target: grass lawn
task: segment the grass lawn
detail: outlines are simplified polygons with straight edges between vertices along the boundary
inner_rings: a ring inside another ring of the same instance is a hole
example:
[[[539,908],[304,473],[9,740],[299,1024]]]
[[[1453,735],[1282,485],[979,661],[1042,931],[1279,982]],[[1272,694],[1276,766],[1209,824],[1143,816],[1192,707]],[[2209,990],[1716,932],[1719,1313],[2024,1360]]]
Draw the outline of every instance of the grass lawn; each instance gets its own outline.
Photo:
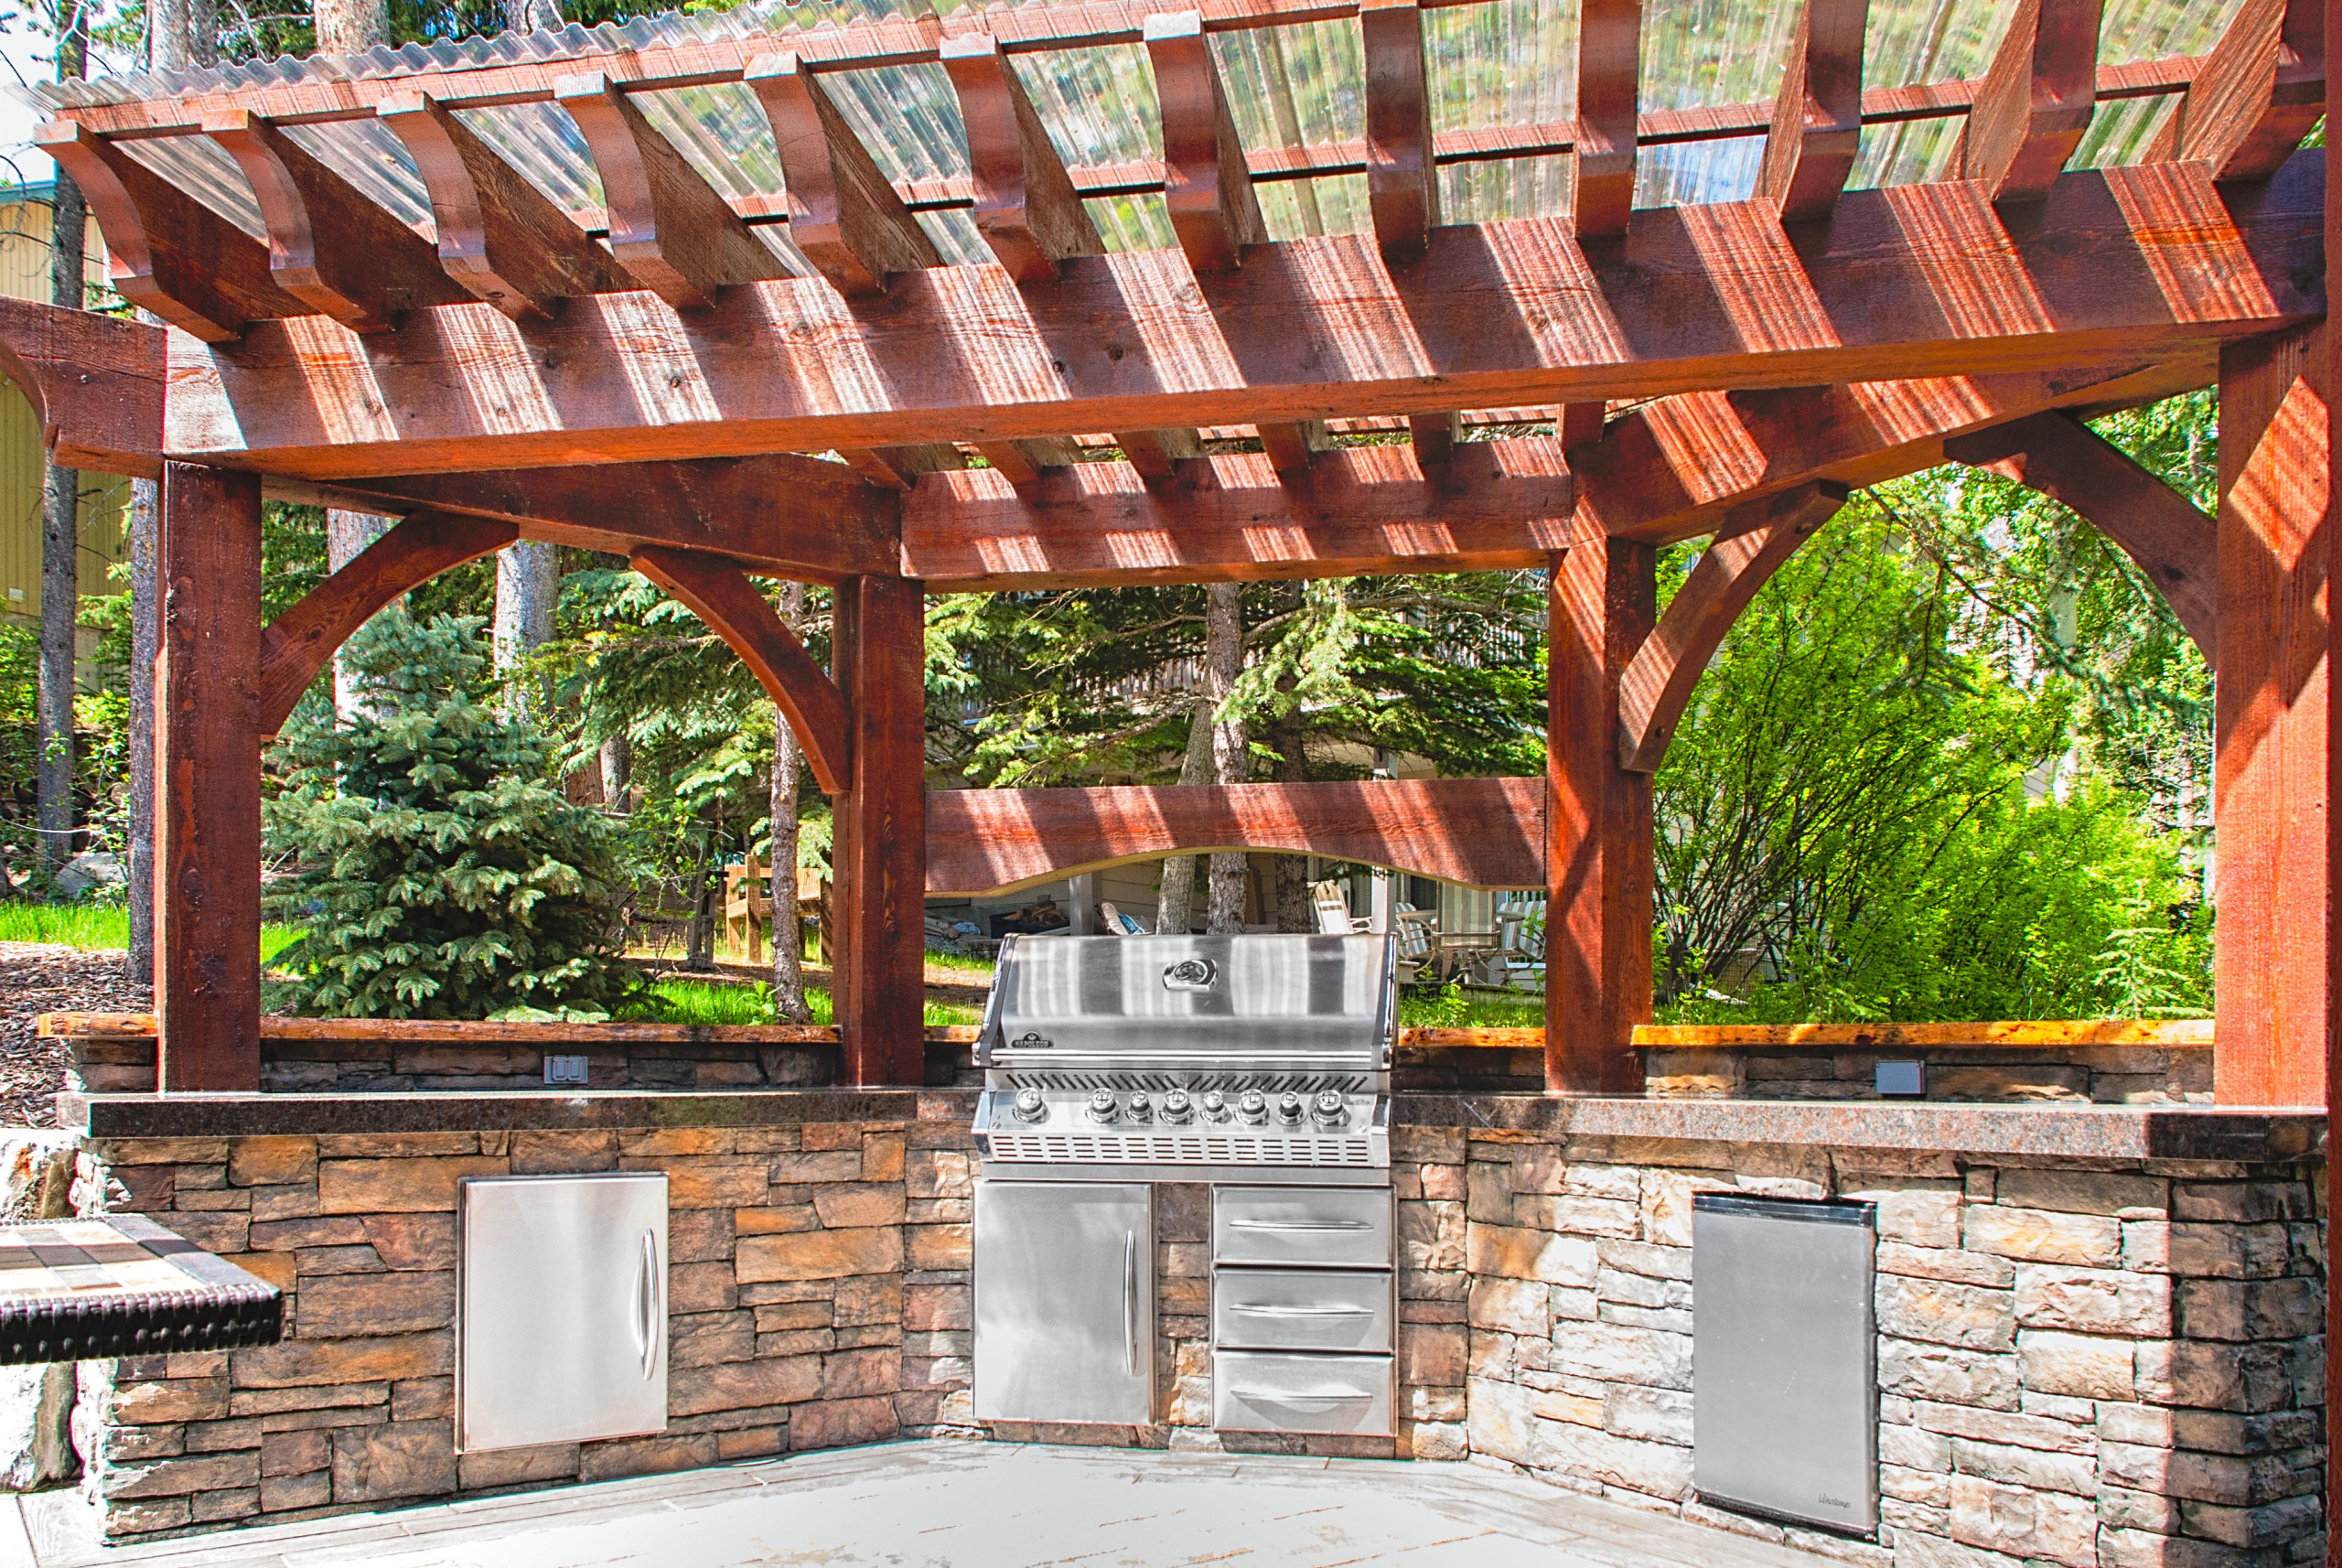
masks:
[[[129,912],[125,907],[102,904],[47,904],[14,901],[0,902],[0,941],[62,945],[88,950],[127,950]],[[265,961],[300,935],[298,928],[266,924],[262,929],[261,950]]]
[[[706,1025],[756,1025],[775,1023],[769,986],[764,983],[704,982],[670,976],[656,981],[651,989],[652,1002],[636,1016],[650,1021]],[[929,1001],[925,1005],[925,1023],[931,1026],[976,1024],[980,1019],[977,1008]],[[808,988],[807,998],[815,1024],[827,1025],[835,1021],[832,998],[826,989]]]

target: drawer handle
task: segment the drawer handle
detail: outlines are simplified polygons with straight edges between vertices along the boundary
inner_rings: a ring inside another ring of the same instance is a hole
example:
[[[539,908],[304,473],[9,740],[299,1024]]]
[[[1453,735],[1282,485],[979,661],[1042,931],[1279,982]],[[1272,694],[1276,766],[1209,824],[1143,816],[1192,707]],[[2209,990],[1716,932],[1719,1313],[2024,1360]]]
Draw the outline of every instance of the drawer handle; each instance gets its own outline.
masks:
[[[1267,1317],[1353,1317],[1376,1316],[1371,1309],[1350,1306],[1314,1306],[1230,1303],[1230,1311]]]
[[[1327,1403],[1369,1402],[1377,1397],[1375,1392],[1330,1389],[1291,1391],[1265,1389],[1232,1389],[1231,1393],[1238,1399],[1274,1403],[1297,1404],[1315,1402]]]
[[[1352,1232],[1371,1230],[1375,1228],[1370,1222],[1352,1220],[1278,1222],[1237,1219],[1230,1222],[1231,1229],[1275,1232]]]

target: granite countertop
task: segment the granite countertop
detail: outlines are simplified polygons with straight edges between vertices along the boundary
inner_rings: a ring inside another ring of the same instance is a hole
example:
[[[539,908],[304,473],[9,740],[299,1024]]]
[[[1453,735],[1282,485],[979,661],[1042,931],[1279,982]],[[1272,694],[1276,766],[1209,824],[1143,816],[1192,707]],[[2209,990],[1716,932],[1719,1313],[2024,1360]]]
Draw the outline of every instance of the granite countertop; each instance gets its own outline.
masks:
[[[2104,1158],[2292,1159],[2323,1154],[2326,1120],[2322,1108],[1773,1101],[1572,1097],[1528,1093],[1406,1091],[1394,1097],[1397,1125],[1477,1128],[1576,1135]],[[973,1116],[977,1090],[965,1088],[726,1090],[417,1091],[349,1094],[224,1093],[59,1095],[59,1125],[99,1139],[697,1126],[749,1127],[825,1122],[967,1121]]]

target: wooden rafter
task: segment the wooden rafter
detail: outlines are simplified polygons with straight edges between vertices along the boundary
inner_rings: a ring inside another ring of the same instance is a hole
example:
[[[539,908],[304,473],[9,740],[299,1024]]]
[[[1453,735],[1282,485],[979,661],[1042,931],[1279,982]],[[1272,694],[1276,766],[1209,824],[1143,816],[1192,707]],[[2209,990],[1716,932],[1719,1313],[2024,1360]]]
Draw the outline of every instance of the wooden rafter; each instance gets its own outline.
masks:
[[[1769,202],[1648,211],[1624,242],[1591,257],[1553,223],[1442,228],[1422,266],[1393,274],[1359,236],[1295,240],[1255,247],[1241,287],[1198,293],[1187,271],[1152,252],[1085,258],[1057,282],[1012,288],[997,268],[939,268],[902,277],[883,316],[856,316],[818,280],[755,284],[707,313],[671,314],[642,294],[573,301],[559,318],[527,334],[479,303],[425,309],[371,354],[332,328],[254,324],[232,356],[175,338],[169,452],[313,478],[595,459],[607,461],[1001,439],[1421,411],[1430,392],[1451,407],[1505,407],[1660,396],[1688,387],[1795,387],[2032,369],[2054,333],[2067,364],[2136,365],[2202,354],[2220,341],[2322,314],[2322,152],[2305,152],[2232,212],[2199,164],[2068,174],[2024,226],[2003,227],[1977,186],[1961,182],[1849,192],[1820,242],[1792,246]]]
[[[1199,274],[1232,271],[1242,264],[1244,248],[1265,241],[1264,224],[1220,77],[1207,43],[1199,12],[1148,15],[1144,28],[1145,47],[1153,68],[1161,112],[1166,164],[1165,196],[1170,221],[1193,270]]]
[[[1559,448],[1550,438],[1460,444],[1436,483],[1429,482],[1404,446],[1340,447],[1316,459],[1308,487],[1289,486],[1259,454],[1224,455],[1186,462],[1172,478],[1152,481],[1128,464],[1087,462],[1047,476],[1037,486],[1012,489],[999,474],[979,470],[930,476],[903,499],[903,570],[943,591],[983,591],[1116,584],[1344,576],[1386,573],[1512,569],[1537,565],[1572,540],[1573,482]]]
[[[1634,195],[1638,97],[1641,0],[1581,0],[1576,83],[1577,134],[1573,153],[1574,227],[1582,237],[1613,237],[1626,233]]]
[[[2290,156],[2326,109],[2326,9],[2319,0],[2246,0],[2147,152],[2149,159],[2188,158],[2209,164],[2217,180],[2265,179]]]
[[[442,104],[419,91],[386,95],[378,105],[378,115],[403,145],[426,188],[432,205],[439,260],[448,276],[474,295],[518,319],[550,319],[566,297],[639,287],[613,257]]]
[[[1330,448],[1330,440],[1324,419],[1310,418],[1295,421],[1258,423],[1255,426],[1271,466],[1279,475],[1290,478],[1308,473],[1318,454]]]
[[[1133,430],[1117,433],[1115,438],[1132,466],[1147,480],[1166,479],[1176,475],[1177,463],[1202,456],[1201,441],[1194,429]]]
[[[872,482],[896,491],[912,489],[921,474],[962,469],[967,464],[957,447],[948,443],[937,442],[912,446],[843,449],[839,455]]]
[[[986,463],[1015,486],[1028,486],[1038,482],[1046,472],[1069,466],[1079,461],[1079,450],[1068,437],[1047,437],[1035,439],[983,441],[972,443]]]
[[[141,322],[0,296],[0,372],[17,386],[34,410],[48,456],[60,466],[151,478],[159,474],[166,392],[166,332]]]
[[[1862,118],[1864,48],[1869,0],[1806,0],[1801,7],[1756,186],[1757,193],[1779,207],[1784,223],[1824,219],[1834,211],[1859,149]]]
[[[2125,552],[2163,596],[2209,662],[2218,652],[2217,529],[2214,521],[2175,489],[2070,415],[2051,412],[1947,441],[1944,455],[1954,461],[1992,469],[2058,500],[2090,522]]]
[[[739,567],[728,560],[694,552],[646,546],[631,553],[631,564],[685,606],[731,647],[786,717],[797,736],[819,786],[833,796],[846,789],[851,779],[851,744],[846,699]]]
[[[1544,780],[1498,778],[1287,784],[933,790],[926,797],[929,896],[966,895],[1027,887],[1085,871],[1179,853],[1268,849],[1379,865],[1469,886],[1507,888],[1540,879],[1543,859]]]
[[[1729,516],[1621,675],[1619,699],[1619,766],[1632,772],[1656,772],[1700,678],[1729,629],[1766,582],[1810,534],[1842,508],[1849,492],[1843,485],[1818,481],[1750,503]]]
[[[1422,257],[1432,229],[1440,223],[1439,193],[1423,48],[1421,0],[1364,0],[1359,12],[1363,38],[1368,195],[1374,229],[1387,263],[1408,266]]]
[[[974,188],[972,216],[978,229],[1004,268],[1019,283],[1054,280],[1063,259],[1101,252],[1103,244],[1040,117],[994,34],[974,31],[944,38],[940,57],[958,102],[966,133]]]
[[[2087,129],[2095,103],[2096,58],[2103,0],[2020,0],[1978,95],[1961,142],[1959,162],[1961,177],[1982,182],[1996,201],[2028,202],[2044,199]]]
[[[587,144],[603,183],[612,252],[626,270],[677,309],[705,307],[727,286],[787,275],[778,257],[757,239],[714,188],[645,118],[642,112],[600,71],[560,77],[554,96],[574,119]]]
[[[329,662],[335,650],[373,615],[398,597],[450,568],[513,542],[520,532],[511,522],[426,512],[403,520],[266,626],[262,634],[259,655],[261,733],[273,735],[283,726],[301,697]]]
[[[1582,402],[1563,404],[1555,410],[1556,435],[1566,449],[1574,449],[1600,439],[1604,431],[1607,409],[1605,402]]]
[[[790,235],[799,247],[833,285],[848,295],[882,293],[891,274],[940,264],[940,255],[800,56],[786,50],[751,60],[746,76],[772,129],[790,202]]]
[[[1410,415],[1408,421],[1409,435],[1419,466],[1427,476],[1445,471],[1453,457],[1461,429],[1460,415],[1451,413]]]

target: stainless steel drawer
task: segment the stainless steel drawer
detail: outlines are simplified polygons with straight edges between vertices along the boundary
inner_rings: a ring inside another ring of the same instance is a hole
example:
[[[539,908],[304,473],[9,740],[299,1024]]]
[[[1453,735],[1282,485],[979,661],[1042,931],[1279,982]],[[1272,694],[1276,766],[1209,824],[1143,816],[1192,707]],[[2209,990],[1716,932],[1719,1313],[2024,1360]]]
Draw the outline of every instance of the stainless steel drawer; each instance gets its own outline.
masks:
[[[1392,1264],[1392,1194],[1389,1188],[1215,1187],[1213,1203],[1213,1253],[1215,1262],[1390,1268]]]
[[[1392,1431],[1392,1359],[1387,1356],[1338,1355],[1230,1350],[1216,1352],[1214,1373],[1215,1426],[1220,1429],[1386,1436]]]
[[[1213,1297],[1213,1338],[1216,1346],[1225,1348],[1389,1353],[1392,1348],[1392,1276],[1386,1273],[1231,1268],[1216,1271]]]

